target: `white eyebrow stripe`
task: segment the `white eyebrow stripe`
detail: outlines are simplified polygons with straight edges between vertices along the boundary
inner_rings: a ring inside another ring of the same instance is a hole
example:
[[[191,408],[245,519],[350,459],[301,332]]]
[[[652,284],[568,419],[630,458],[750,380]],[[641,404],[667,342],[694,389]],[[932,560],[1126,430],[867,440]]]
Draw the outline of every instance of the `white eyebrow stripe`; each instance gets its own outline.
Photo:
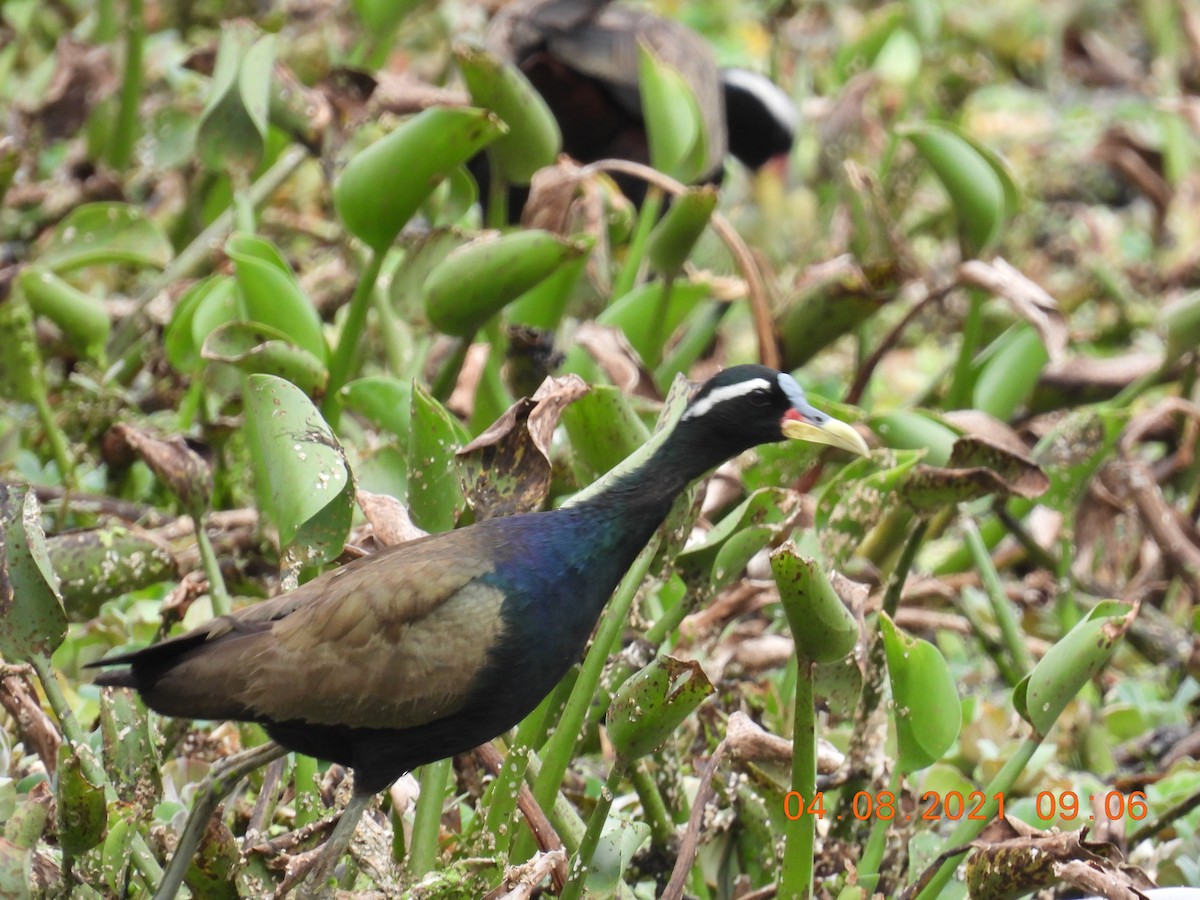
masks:
[[[772,386],[770,382],[762,377],[720,387],[711,391],[703,398],[691,406],[683,415],[682,420],[690,419],[705,415],[711,411],[713,407],[720,403],[746,395],[756,390],[770,390]]]

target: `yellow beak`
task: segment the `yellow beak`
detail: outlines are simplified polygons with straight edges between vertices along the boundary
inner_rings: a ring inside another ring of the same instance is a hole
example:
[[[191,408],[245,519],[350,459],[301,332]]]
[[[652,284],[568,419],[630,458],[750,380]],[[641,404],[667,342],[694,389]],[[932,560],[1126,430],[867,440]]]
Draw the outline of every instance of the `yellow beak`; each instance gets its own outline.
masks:
[[[824,417],[824,421],[819,424],[806,420],[786,418],[782,424],[782,430],[785,436],[789,438],[837,447],[862,456],[869,456],[869,449],[864,439],[853,427],[846,423],[830,417]]]

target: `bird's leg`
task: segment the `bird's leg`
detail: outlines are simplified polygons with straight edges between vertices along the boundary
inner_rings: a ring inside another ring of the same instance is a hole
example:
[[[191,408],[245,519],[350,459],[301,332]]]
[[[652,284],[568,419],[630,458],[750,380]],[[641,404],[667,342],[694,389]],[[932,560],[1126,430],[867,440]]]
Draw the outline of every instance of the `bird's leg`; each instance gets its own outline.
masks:
[[[334,830],[321,848],[320,853],[298,893],[299,900],[313,900],[323,896],[337,864],[348,848],[364,811],[373,799],[374,794],[361,794],[355,791],[351,795]]]
[[[222,799],[229,795],[243,777],[263,765],[286,754],[286,749],[272,741],[225,758],[215,763],[195,795],[192,808],[171,860],[153,900],[173,900],[183,883],[185,874],[206,829],[209,820]]]

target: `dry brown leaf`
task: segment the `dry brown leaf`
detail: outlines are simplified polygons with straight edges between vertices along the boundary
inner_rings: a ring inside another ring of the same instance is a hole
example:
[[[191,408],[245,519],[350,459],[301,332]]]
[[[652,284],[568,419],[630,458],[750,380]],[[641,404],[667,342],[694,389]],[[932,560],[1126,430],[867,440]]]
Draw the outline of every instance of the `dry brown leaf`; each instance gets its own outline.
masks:
[[[982,288],[1008,301],[1016,314],[1033,326],[1039,334],[1053,364],[1064,357],[1069,335],[1066,320],[1059,311],[1057,301],[1040,286],[1002,258],[997,257],[990,263],[979,260],[971,260],[959,265],[959,276],[962,281]]]

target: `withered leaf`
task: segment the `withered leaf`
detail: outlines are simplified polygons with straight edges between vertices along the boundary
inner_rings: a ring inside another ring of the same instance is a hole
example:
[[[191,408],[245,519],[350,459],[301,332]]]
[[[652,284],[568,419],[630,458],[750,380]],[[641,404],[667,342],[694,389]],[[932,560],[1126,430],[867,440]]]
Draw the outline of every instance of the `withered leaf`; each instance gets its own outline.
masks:
[[[563,377],[547,379],[532,398],[522,398],[515,403],[492,425],[456,453],[465,462],[464,493],[478,520],[535,510],[541,507],[548,495],[552,472],[549,453],[551,441],[563,409],[588,391],[586,383],[575,374]]]
[[[114,437],[125,442],[151,469],[159,480],[173,493],[177,496],[190,514],[199,515],[206,507],[213,488],[212,476],[208,466],[198,453],[189,448],[182,437],[177,435],[163,439],[135,426],[119,423],[111,429]]]

